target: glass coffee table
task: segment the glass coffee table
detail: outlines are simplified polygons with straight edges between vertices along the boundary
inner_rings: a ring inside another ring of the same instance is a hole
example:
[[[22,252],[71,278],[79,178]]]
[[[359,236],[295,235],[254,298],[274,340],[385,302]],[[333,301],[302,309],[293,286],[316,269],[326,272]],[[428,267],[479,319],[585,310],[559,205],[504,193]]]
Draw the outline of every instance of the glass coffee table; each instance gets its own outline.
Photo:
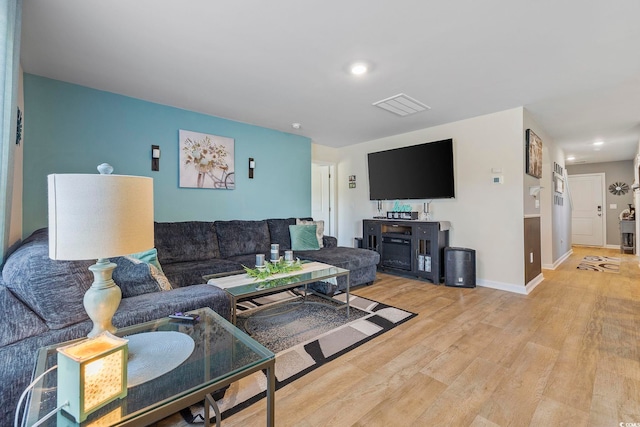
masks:
[[[254,297],[286,290],[304,285],[305,289],[304,298],[308,293],[307,285],[311,283],[330,280],[342,276],[346,276],[346,301],[344,305],[346,309],[346,316],[349,317],[349,299],[350,295],[349,284],[349,270],[318,262],[302,262],[302,270],[285,273],[276,274],[265,279],[256,279],[241,271],[228,274],[203,276],[208,284],[224,289],[231,298],[232,312],[232,324],[236,324],[237,317],[236,312],[237,302]],[[315,292],[318,297],[329,298],[324,295]]]
[[[78,424],[68,415],[60,412],[44,422],[43,426],[74,426],[79,425],[122,426],[135,426],[146,425],[160,420],[194,404],[204,401],[213,402],[211,394],[252,373],[265,370],[267,378],[267,426],[274,426],[275,358],[273,353],[254,340],[209,308],[205,307],[188,313],[200,316],[197,322],[165,318],[121,329],[116,332],[117,336],[125,337],[147,332],[166,331],[180,332],[192,338],[195,345],[192,354],[176,368],[158,377],[130,388],[126,397],[114,401],[90,415],[84,423]],[[40,380],[33,390],[26,407],[26,425],[32,425],[57,407],[57,377],[55,369]],[[36,378],[57,363],[57,348],[79,340],[40,348],[33,377]],[[209,405],[205,403],[205,424],[209,422]],[[214,410],[218,413],[217,406],[213,404]],[[217,415],[216,423],[221,419]]]

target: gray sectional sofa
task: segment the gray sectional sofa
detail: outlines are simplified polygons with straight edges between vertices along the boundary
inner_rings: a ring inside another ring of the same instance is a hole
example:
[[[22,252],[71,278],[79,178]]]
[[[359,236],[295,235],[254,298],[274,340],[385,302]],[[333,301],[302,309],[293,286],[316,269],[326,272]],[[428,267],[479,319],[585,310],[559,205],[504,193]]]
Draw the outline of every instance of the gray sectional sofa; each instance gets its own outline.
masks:
[[[271,243],[279,243],[281,252],[292,248],[288,226],[296,224],[296,218],[281,219],[217,221],[213,222],[172,222],[155,224],[155,241],[159,261],[165,274],[174,287],[182,287],[202,282],[202,276],[210,274],[224,273],[242,270],[244,266],[252,266],[255,262],[255,254],[260,253],[269,255]],[[350,287],[372,283],[376,275],[376,266],[379,261],[379,254],[369,250],[343,247],[338,247],[336,237],[323,236],[323,247],[318,250],[294,251],[294,256],[304,260],[321,262],[350,270]],[[343,291],[346,287],[346,277],[339,277],[337,288],[330,288],[325,284],[316,284],[315,289],[330,295],[337,290]]]
[[[177,222],[155,224],[155,242],[160,266],[174,289],[165,290],[150,265],[127,257],[111,258],[118,266],[114,271],[114,279],[123,291],[123,299],[113,319],[114,326],[123,327],[163,317],[178,311],[186,311],[207,306],[229,319],[231,311],[230,302],[224,291],[203,283],[202,275],[237,271],[255,262],[255,253],[269,253],[271,243],[279,243],[282,251],[291,248],[288,226],[297,223],[295,218],[255,221]],[[84,294],[93,281],[93,275],[87,268],[96,261],[55,261],[48,258],[48,235],[46,229],[40,229],[23,241],[5,262],[0,279],[0,311],[4,316],[0,336],[0,402],[0,425],[12,425],[18,398],[29,383],[38,348],[52,344],[86,336],[92,325],[82,304]],[[375,279],[378,254],[367,250],[337,247],[336,238],[324,236],[322,250],[295,252],[296,257],[328,263],[351,270],[351,286],[369,283]],[[332,294],[336,289],[327,284],[318,286],[319,291]],[[346,282],[338,282],[338,289],[344,289]]]

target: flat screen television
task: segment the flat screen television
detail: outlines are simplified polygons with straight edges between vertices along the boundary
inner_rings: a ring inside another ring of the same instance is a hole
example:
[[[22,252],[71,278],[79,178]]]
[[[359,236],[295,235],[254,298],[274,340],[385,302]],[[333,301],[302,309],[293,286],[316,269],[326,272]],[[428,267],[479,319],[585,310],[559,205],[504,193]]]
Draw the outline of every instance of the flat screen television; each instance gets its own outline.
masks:
[[[455,198],[454,178],[453,139],[443,140],[372,153],[368,153],[368,167],[370,200],[421,199]]]

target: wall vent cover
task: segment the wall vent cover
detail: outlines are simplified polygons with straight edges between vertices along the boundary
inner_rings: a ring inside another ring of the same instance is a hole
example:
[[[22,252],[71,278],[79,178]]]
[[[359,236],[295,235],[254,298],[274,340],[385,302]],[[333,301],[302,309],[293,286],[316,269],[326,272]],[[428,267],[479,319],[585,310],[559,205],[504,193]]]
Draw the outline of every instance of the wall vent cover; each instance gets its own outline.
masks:
[[[430,107],[419,101],[401,92],[400,94],[375,102],[371,105],[384,109],[399,116],[406,116],[431,109]]]

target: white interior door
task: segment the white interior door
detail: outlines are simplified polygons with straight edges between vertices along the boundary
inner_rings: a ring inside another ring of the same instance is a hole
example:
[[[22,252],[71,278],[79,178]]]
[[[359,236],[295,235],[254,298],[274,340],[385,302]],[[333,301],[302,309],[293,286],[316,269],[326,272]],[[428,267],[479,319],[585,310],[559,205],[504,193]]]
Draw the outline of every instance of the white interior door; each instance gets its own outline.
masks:
[[[325,225],[325,235],[334,235],[331,202],[332,198],[331,191],[331,166],[327,165],[321,165],[312,163],[312,199],[311,204],[313,220],[323,220]]]
[[[583,175],[569,175],[570,192],[572,201],[572,244],[594,246],[604,246],[604,239],[605,235],[604,226],[604,195],[603,191],[604,174],[587,174]]]

